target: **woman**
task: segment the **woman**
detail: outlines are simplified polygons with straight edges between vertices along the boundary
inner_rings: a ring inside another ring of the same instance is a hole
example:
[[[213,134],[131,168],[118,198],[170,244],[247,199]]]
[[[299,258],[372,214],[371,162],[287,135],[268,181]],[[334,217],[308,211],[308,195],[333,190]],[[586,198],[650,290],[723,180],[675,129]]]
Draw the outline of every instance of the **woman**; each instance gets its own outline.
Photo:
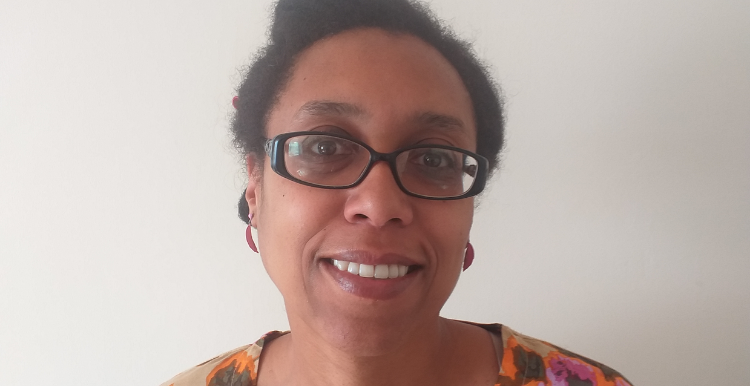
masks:
[[[469,266],[474,255],[469,239],[475,195],[481,192],[488,175],[496,166],[502,143],[503,122],[500,101],[489,77],[466,45],[445,30],[423,6],[404,0],[281,0],[276,6],[269,44],[253,63],[234,103],[237,111],[233,127],[236,143],[246,156],[249,182],[240,204],[240,215],[248,224],[248,243],[259,252],[267,271],[283,296],[292,332],[271,332],[254,344],[228,352],[175,377],[163,385],[520,385],[629,385],[621,375],[602,365],[496,324],[483,325],[440,318],[439,313],[453,289],[461,271]],[[257,228],[257,248],[251,233]]]

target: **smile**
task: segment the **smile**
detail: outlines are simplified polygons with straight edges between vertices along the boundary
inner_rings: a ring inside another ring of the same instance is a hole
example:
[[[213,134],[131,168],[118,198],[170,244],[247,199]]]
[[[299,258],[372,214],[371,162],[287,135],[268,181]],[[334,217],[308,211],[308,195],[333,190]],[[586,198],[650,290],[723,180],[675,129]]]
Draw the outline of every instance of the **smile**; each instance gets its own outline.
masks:
[[[366,278],[385,279],[393,279],[405,276],[409,270],[409,266],[396,264],[382,264],[376,265],[362,264],[341,260],[331,259],[332,264],[340,271],[345,271],[358,276]]]

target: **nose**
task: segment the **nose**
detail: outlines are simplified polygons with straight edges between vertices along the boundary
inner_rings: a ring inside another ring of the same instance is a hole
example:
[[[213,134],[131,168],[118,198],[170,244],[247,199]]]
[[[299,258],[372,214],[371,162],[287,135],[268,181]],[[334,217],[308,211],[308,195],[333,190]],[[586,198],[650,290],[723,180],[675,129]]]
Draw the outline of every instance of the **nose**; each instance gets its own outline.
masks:
[[[412,198],[406,195],[399,187],[396,182],[389,166],[386,162],[381,161],[374,164],[365,179],[358,185],[351,189],[344,208],[344,214],[347,220],[352,223],[368,223],[378,228],[391,224],[401,227],[410,224],[413,218]]]

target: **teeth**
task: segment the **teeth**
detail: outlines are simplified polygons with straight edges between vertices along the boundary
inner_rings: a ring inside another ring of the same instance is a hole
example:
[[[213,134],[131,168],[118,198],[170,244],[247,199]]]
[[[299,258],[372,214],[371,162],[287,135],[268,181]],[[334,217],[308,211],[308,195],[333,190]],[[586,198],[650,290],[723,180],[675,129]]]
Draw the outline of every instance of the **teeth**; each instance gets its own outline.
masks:
[[[388,278],[395,278],[399,277],[399,266],[394,264],[392,264],[387,267],[389,267]]]
[[[375,267],[371,265],[364,264],[360,264],[359,269],[359,276],[364,277],[373,277],[374,275],[374,271]]]
[[[389,278],[389,265],[376,265],[374,269],[374,277],[378,279],[385,279]]]
[[[389,265],[385,264],[375,265],[362,264],[334,259],[332,261],[334,266],[341,271],[347,271],[352,274],[358,275],[362,277],[381,279],[391,279],[405,276],[408,271],[408,266],[404,265],[391,264]]]
[[[339,270],[342,271],[347,271],[350,263],[348,261],[344,261],[334,260],[334,263]]]

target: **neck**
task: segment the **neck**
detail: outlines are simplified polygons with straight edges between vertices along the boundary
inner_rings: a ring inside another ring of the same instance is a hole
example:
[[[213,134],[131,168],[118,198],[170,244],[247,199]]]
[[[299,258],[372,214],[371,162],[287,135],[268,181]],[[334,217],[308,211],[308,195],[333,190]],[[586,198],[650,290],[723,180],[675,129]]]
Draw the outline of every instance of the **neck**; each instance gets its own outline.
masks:
[[[455,384],[477,372],[477,367],[486,368],[488,362],[480,360],[468,365],[458,358],[467,358],[467,352],[476,351],[484,358],[489,359],[489,377],[497,374],[491,343],[487,352],[489,337],[481,328],[478,336],[475,327],[437,317],[434,323],[427,325],[423,324],[402,335],[400,342],[396,342],[385,348],[381,347],[376,351],[362,349],[355,343],[348,345],[335,345],[304,324],[292,326],[293,333],[280,338],[273,342],[261,366],[259,385],[358,386],[371,386],[378,385],[401,386],[420,384],[440,385]],[[468,370],[469,375],[460,373]]]

